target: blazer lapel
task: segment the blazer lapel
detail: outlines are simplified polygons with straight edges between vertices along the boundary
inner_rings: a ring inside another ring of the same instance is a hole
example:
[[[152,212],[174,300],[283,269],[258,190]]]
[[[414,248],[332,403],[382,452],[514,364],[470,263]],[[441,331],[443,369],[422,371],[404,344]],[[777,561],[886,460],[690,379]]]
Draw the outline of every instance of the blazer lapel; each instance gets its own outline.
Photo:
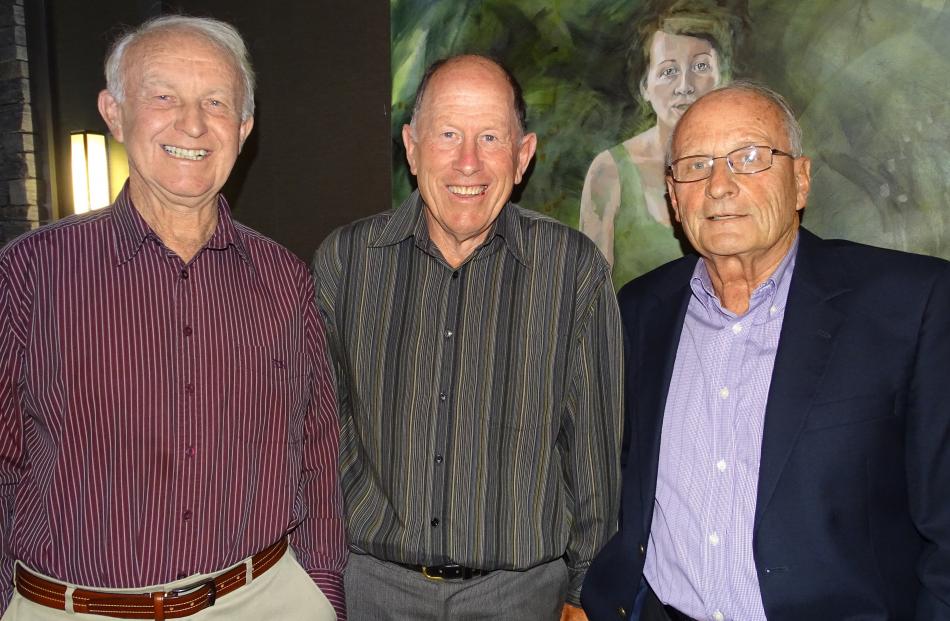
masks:
[[[638,436],[637,448],[639,455],[638,461],[641,479],[641,506],[644,512],[644,526],[648,529],[652,513],[656,486],[662,422],[678,345],[691,293],[689,283],[695,264],[695,260],[686,262],[679,278],[670,279],[673,287],[654,298],[654,306],[645,310],[642,328],[641,344],[643,348],[637,357],[639,367],[637,383],[632,387],[637,403],[636,416]]]
[[[833,247],[801,228],[799,247],[772,376],[765,414],[754,528],[757,529],[763,512],[772,497],[788,458],[801,432],[845,315],[832,305],[831,300],[847,291],[844,274],[834,256]]]

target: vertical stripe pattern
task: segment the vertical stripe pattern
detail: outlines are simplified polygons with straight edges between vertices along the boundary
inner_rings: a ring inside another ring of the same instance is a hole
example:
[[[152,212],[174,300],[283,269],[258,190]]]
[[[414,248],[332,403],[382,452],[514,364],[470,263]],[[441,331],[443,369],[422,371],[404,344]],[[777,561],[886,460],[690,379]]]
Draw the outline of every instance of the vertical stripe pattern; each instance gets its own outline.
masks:
[[[15,558],[42,572],[75,584],[120,588],[168,582],[184,576],[220,570],[262,549],[292,529],[291,542],[300,561],[335,606],[342,611],[342,572],[345,554],[337,473],[338,423],[332,376],[325,353],[325,335],[313,302],[313,286],[305,265],[276,243],[232,221],[222,197],[216,233],[188,265],[162,244],[130,203],[126,189],[112,207],[90,215],[66,219],[26,235],[0,251],[0,493],[3,551],[0,573],[4,606],[10,597],[12,563]]]
[[[328,328],[340,390],[341,472],[351,544],[384,560],[424,564],[456,563],[483,569],[524,569],[564,556],[572,573],[569,600],[576,603],[586,566],[616,527],[621,413],[621,337],[619,317],[606,262],[584,235],[545,217],[510,204],[503,208],[487,241],[459,269],[450,268],[428,238],[421,199],[414,193],[400,209],[362,220],[332,233],[313,259],[318,303]]]

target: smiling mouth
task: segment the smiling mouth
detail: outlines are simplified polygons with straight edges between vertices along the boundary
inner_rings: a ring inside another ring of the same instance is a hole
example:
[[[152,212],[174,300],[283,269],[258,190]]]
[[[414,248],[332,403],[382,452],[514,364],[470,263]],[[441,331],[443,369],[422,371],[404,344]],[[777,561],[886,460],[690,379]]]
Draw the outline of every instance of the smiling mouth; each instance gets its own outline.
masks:
[[[450,185],[446,187],[450,192],[458,196],[467,197],[482,195],[487,191],[488,186],[486,185],[463,186],[457,185]]]
[[[163,150],[168,154],[175,158],[195,161],[199,161],[205,158],[210,153],[204,149],[187,149],[170,145],[162,145]]]

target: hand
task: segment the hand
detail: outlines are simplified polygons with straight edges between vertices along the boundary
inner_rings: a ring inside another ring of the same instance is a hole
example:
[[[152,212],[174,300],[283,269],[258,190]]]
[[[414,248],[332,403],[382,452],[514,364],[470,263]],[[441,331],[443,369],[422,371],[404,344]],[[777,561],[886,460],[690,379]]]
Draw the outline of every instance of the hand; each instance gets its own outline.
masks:
[[[588,617],[581,607],[566,603],[563,607],[561,615],[560,621],[588,621]]]

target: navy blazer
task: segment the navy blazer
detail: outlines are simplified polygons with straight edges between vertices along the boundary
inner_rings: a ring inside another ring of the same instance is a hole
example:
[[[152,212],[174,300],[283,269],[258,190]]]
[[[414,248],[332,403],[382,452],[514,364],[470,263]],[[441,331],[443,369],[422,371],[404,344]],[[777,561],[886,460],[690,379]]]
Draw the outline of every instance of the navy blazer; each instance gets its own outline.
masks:
[[[765,611],[769,620],[821,620],[950,619],[950,265],[946,261],[836,240],[823,240],[802,229],[766,406],[753,538],[754,558]],[[620,529],[587,570],[581,602],[591,621],[612,621],[629,616],[641,577],[652,523],[662,420],[675,356],[691,291],[689,282],[698,258],[688,255],[627,284],[619,294],[625,337],[626,408]]]

